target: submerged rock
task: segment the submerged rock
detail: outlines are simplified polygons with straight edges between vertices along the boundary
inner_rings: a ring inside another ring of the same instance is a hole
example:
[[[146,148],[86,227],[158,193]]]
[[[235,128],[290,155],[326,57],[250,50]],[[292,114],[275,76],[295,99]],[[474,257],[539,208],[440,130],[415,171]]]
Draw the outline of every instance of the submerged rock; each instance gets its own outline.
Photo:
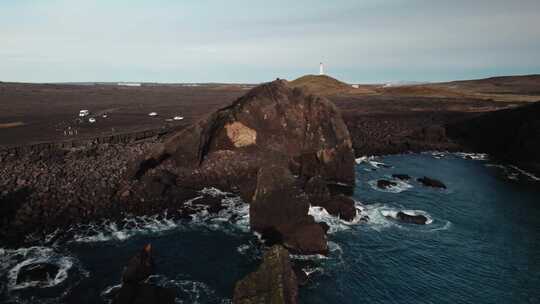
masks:
[[[387,189],[391,187],[397,186],[397,183],[395,182],[390,181],[386,180],[378,180],[377,183],[377,187],[381,189]]]
[[[447,188],[445,184],[438,180],[427,177],[424,177],[416,179],[425,186],[437,188],[441,188],[445,189]]]
[[[408,223],[423,225],[427,224],[428,219],[426,216],[422,215],[412,215],[399,211],[396,216],[397,219],[403,222]]]
[[[296,275],[291,264],[288,251],[281,246],[277,245],[270,248],[264,255],[262,263],[256,271],[248,275],[236,283],[233,299],[233,304],[253,304],[257,303],[266,304],[293,304],[298,302],[298,284]]]
[[[17,284],[33,282],[41,282],[46,283],[49,281],[54,279],[58,273],[60,269],[60,267],[54,264],[48,263],[37,263],[26,265],[20,268],[16,280]]]

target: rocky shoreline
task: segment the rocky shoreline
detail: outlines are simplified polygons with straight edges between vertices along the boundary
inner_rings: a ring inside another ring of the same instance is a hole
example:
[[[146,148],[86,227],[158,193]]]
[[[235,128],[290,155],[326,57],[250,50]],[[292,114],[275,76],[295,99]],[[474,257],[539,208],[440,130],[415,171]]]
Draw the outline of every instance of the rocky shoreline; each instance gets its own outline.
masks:
[[[229,106],[215,112],[197,123],[162,137],[149,138],[138,142],[116,143],[99,143],[88,146],[27,151],[23,153],[0,152],[0,237],[5,245],[18,246],[42,239],[54,230],[102,219],[119,220],[127,215],[152,215],[168,209],[173,217],[189,219],[196,211],[188,201],[207,206],[208,212],[218,212],[222,209],[220,197],[201,195],[200,189],[214,187],[240,196],[250,207],[250,228],[260,234],[268,245],[280,245],[270,249],[259,271],[250,276],[264,278],[238,284],[234,303],[246,303],[269,295],[250,294],[251,284],[258,281],[265,282],[277,273],[266,274],[266,260],[283,268],[279,275],[291,271],[284,254],[328,254],[325,223],[316,223],[308,211],[310,205],[323,207],[331,214],[347,221],[354,220],[359,214],[350,195],[355,182],[354,155],[402,153],[411,151],[485,149],[491,153],[496,152],[500,145],[490,145],[494,140],[479,141],[478,124],[486,127],[482,132],[486,132],[504,117],[510,117],[506,124],[517,124],[512,134],[526,132],[525,136],[517,136],[517,144],[507,148],[501,158],[538,164],[537,145],[540,140],[537,115],[528,115],[526,122],[517,123],[523,116],[521,112],[538,113],[539,107],[537,103],[524,110],[518,109],[481,116],[477,114],[449,118],[445,114],[435,113],[427,118],[412,117],[392,124],[393,115],[378,115],[357,117],[341,114],[335,105],[327,99],[307,94],[302,90],[289,87],[286,82],[278,80],[255,88]],[[287,291],[277,288],[285,300],[276,303],[296,303],[296,279]],[[265,286],[265,292],[274,293],[274,286]],[[408,123],[421,127],[408,130]]]

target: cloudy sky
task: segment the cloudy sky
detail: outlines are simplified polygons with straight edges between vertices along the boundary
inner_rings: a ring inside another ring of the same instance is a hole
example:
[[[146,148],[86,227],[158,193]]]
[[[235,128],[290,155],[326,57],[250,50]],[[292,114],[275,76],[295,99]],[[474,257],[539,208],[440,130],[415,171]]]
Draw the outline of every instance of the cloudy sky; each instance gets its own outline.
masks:
[[[497,75],[527,74],[540,73],[540,0],[534,0],[333,0],[276,0],[270,1],[174,0],[0,0],[0,81],[54,82],[67,81],[145,81],[168,82],[259,82],[279,77],[291,79],[305,74],[318,72],[318,62],[324,61],[328,74],[350,82],[429,81],[476,78]]]

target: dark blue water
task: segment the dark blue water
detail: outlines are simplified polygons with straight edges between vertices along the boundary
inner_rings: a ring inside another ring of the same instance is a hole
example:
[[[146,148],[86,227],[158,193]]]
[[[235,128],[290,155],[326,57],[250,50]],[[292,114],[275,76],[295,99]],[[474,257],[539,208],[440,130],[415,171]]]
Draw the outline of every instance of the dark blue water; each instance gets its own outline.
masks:
[[[377,158],[393,168],[376,168],[368,162],[357,166],[357,186],[355,198],[364,205],[363,213],[371,218],[367,224],[347,224],[332,218],[331,253],[329,259],[315,258],[306,269],[313,272],[308,286],[301,289],[300,300],[304,303],[540,303],[540,184],[519,183],[513,180],[514,176],[499,168],[487,165],[489,161],[469,160],[450,154],[438,159],[429,154],[409,154]],[[108,299],[108,290],[118,284],[121,272],[128,259],[146,243],[151,242],[155,251],[159,275],[151,279],[162,285],[176,288],[180,303],[230,303],[234,282],[258,266],[260,256],[258,241],[247,229],[246,209],[237,206],[217,216],[202,216],[194,223],[170,222],[155,218],[137,219],[137,228],[124,231],[108,224],[100,225],[66,243],[39,248],[0,251],[0,302],[37,303],[105,303]],[[67,278],[58,280],[45,288],[19,286],[9,282],[10,275],[21,262],[41,260],[53,261],[66,266]],[[390,179],[392,173],[405,173],[415,178],[427,175],[442,180],[448,187],[447,191],[427,188],[412,180],[386,192],[372,186],[377,179]],[[433,221],[425,226],[399,223],[389,216],[400,210],[425,214]],[[233,212],[240,214],[239,221],[232,223],[227,222]]]
[[[381,161],[394,167],[367,171],[372,166],[362,165],[357,167],[358,185],[355,198],[365,203],[373,222],[367,225],[354,226],[351,230],[335,233],[331,239],[341,246],[342,252],[338,262],[328,261],[333,267],[325,267],[325,273],[310,287],[303,290],[301,295],[303,303],[540,303],[540,185],[522,185],[507,179],[494,168],[486,166],[487,162],[481,161],[465,160],[455,156],[446,156],[438,160],[427,153],[383,157]],[[373,189],[368,183],[373,180],[390,177],[392,173],[404,173],[416,177],[429,176],[441,180],[448,186],[448,190],[437,190],[425,187],[414,181],[410,183],[413,187],[399,193],[382,192]],[[381,211],[403,209],[423,210],[433,218],[433,223],[425,226],[397,223],[381,216]]]

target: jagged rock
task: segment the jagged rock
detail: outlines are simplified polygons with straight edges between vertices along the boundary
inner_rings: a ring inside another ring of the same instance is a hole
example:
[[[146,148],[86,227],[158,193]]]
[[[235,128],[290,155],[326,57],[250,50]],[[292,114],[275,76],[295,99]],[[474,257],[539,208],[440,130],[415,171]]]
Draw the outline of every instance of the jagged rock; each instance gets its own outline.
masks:
[[[48,263],[36,263],[34,264],[29,264],[22,267],[18,270],[16,282],[19,284],[29,282],[41,282],[45,283],[50,280],[54,279],[58,273],[60,268],[57,265]]]
[[[153,261],[151,245],[149,244],[144,247],[142,251],[131,259],[125,269],[122,276],[122,286],[115,293],[112,303],[117,304],[170,304],[175,303],[176,293],[174,289],[170,288],[165,288],[144,282],[154,271],[155,266]]]
[[[348,221],[352,221],[356,217],[357,213],[354,200],[344,195],[338,195],[333,197],[328,200],[314,205],[316,205],[324,208],[331,214],[339,217],[343,220]]]
[[[260,168],[257,177],[257,187],[252,201],[250,205],[250,225],[252,229],[268,235],[268,231],[274,231],[273,240],[281,239],[287,248],[297,253],[309,254],[320,253],[327,253],[328,250],[324,230],[314,220],[312,216],[308,215],[309,207],[309,202],[306,195],[299,187],[298,182],[287,168],[276,166],[269,166]],[[275,232],[279,232],[280,238],[275,236]]]
[[[386,189],[397,185],[397,183],[395,182],[390,181],[386,180],[378,180],[377,183],[377,187],[381,189]]]
[[[314,223],[306,224],[284,225],[277,227],[283,235],[283,245],[293,253],[306,255],[319,254],[328,255],[328,247],[326,235],[323,227],[318,223],[312,222]]]
[[[143,281],[153,274],[155,266],[153,261],[151,245],[147,244],[140,253],[136,255],[130,260],[123,273],[122,278],[122,283],[139,283]]]
[[[281,246],[277,245],[272,247],[264,254],[263,261],[257,271],[249,274],[241,280],[236,283],[233,299],[233,304],[292,304],[297,303],[298,297],[298,284],[297,279],[289,258],[289,253]]]
[[[424,177],[416,179],[425,186],[437,188],[441,188],[445,189],[447,188],[445,184],[438,180],[427,177]]]
[[[214,113],[207,118],[177,133],[163,144],[157,147],[141,161],[136,163],[133,170],[135,177],[141,177],[148,168],[155,167],[168,158],[172,158],[181,173],[178,180],[182,183],[194,183],[217,187],[226,190],[237,188],[243,197],[250,201],[256,188],[252,178],[263,165],[274,164],[289,167],[294,174],[305,178],[320,175],[326,180],[353,186],[355,181],[354,176],[354,156],[350,136],[341,116],[335,105],[324,98],[308,95],[303,90],[290,88],[285,81],[274,81],[255,88],[229,106]]]
[[[305,191],[308,196],[309,200],[312,205],[318,205],[329,200],[331,196],[330,192],[325,181],[319,176],[314,176],[308,180],[304,188]]]

